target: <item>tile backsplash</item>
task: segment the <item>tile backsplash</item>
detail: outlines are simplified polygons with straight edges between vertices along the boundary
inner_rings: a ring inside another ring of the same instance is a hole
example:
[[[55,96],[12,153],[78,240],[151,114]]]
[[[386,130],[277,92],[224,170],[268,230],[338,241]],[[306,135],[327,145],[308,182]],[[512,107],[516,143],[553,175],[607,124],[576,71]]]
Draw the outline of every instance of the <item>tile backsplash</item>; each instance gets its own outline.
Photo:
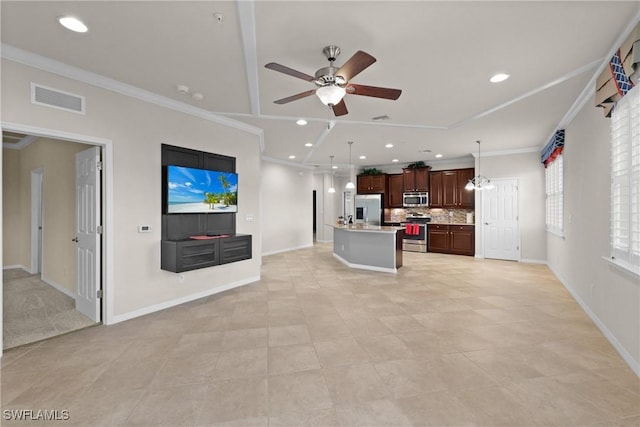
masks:
[[[400,208],[392,209],[388,208],[384,210],[384,218],[385,222],[405,222],[408,214],[413,215],[430,215],[433,223],[467,223],[467,214],[472,214],[472,224],[475,220],[474,209],[453,209],[431,208],[407,208],[409,209]]]

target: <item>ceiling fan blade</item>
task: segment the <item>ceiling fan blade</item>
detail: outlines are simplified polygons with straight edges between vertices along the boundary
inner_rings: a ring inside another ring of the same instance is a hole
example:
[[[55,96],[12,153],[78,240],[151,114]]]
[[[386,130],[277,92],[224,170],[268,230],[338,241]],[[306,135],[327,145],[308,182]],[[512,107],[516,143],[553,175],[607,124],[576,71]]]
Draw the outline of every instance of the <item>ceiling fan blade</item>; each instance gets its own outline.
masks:
[[[340,116],[348,114],[348,111],[343,98],[338,104],[332,106],[332,110],[333,110],[335,116]]]
[[[363,51],[357,51],[336,73],[336,75],[342,76],[347,82],[369,66],[376,62],[376,58]]]
[[[348,94],[358,95],[381,98],[395,100],[401,95],[402,91],[403,90],[371,86],[360,85],[354,84],[348,84],[345,89]]]
[[[309,75],[277,63],[272,62],[265,65],[266,68],[286,74],[309,82],[314,81],[315,77]]]
[[[281,99],[274,101],[274,103],[279,104],[284,104],[306,97],[315,94],[316,90],[312,88],[312,90],[307,91]]]

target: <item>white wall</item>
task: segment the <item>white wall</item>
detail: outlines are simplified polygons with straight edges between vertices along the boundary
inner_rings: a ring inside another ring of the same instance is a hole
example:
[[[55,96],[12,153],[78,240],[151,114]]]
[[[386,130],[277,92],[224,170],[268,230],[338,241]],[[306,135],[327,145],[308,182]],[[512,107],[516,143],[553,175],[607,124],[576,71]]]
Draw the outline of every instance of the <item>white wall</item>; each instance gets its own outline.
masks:
[[[312,201],[313,191],[313,176],[312,171],[263,160],[262,165],[262,172],[260,180],[262,204],[262,254],[265,255],[313,246],[313,205]]]
[[[113,215],[112,269],[107,272],[113,285],[112,294],[111,321],[119,321],[226,288],[257,280],[260,275],[261,212],[260,207],[260,168],[259,137],[254,134],[208,120],[165,108],[3,59],[2,64],[2,121],[12,123],[111,140],[113,149],[113,182],[111,206]],[[239,208],[237,220],[237,233],[253,235],[253,259],[209,268],[176,274],[160,270],[161,211],[161,147],[163,143],[236,157],[239,177]],[[87,111],[86,116],[30,104],[30,81],[87,97]],[[151,233],[139,234],[137,229],[140,224],[151,225]],[[252,223],[245,220],[247,214],[255,216]]]
[[[481,174],[489,178],[518,178],[519,187],[518,194],[519,223],[521,239],[521,257],[523,261],[544,262],[547,258],[545,220],[544,168],[540,161],[540,151],[535,152],[496,156],[482,156],[481,161]],[[476,216],[476,254],[482,254],[482,192],[476,192],[475,212]],[[476,164],[476,175],[478,170],[478,165]]]
[[[610,120],[605,118],[600,110],[588,102],[566,129],[564,156],[564,239],[553,235],[548,235],[548,263],[556,275],[571,292],[635,371],[640,375],[640,279],[614,267],[602,257],[609,255],[610,139]]]

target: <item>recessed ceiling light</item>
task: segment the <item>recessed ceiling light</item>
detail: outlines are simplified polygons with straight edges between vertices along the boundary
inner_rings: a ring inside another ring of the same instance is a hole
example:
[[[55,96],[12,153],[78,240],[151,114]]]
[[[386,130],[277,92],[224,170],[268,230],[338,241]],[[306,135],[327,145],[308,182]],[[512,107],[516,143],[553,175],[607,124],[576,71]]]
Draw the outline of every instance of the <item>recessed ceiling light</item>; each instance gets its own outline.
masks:
[[[294,155],[289,155],[288,159],[289,158],[290,159],[294,159],[297,157]]]
[[[81,21],[77,18],[70,16],[62,16],[58,17],[58,21],[61,25],[70,30],[75,32],[84,33],[88,31],[88,27]]]
[[[312,143],[308,142],[309,143],[305,143],[305,147],[312,147],[313,145]]]
[[[337,165],[333,165],[332,167],[333,169],[337,169],[339,167]]]
[[[308,122],[304,119],[300,119],[296,121],[296,125],[297,124],[301,126],[303,126],[307,124]]]
[[[400,161],[397,159],[393,159],[392,162],[395,162],[393,163]]]
[[[392,148],[394,145],[391,143],[389,143],[384,146],[387,148]]]
[[[503,73],[500,73],[496,74],[490,78],[490,82],[495,83],[501,82],[506,80],[511,76],[508,74]]]
[[[441,154],[436,154],[435,157],[437,158],[441,158],[444,156]]]
[[[359,158],[363,160],[364,159],[366,159],[366,156],[365,155],[361,155]]]

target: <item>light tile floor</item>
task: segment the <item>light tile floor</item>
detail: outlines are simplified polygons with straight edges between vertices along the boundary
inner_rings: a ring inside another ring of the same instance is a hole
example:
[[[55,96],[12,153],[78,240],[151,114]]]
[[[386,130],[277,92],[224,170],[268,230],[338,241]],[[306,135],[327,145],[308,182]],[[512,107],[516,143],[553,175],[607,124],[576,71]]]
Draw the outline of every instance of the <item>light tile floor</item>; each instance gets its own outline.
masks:
[[[2,360],[2,409],[69,410],[69,421],[1,422],[5,425],[150,426],[198,425],[268,426],[638,426],[640,422],[640,382],[546,266],[434,254],[405,253],[405,265],[397,275],[347,269],[331,257],[331,246],[320,244],[308,249],[265,257],[260,282],[112,326],[100,326],[6,352]]]

